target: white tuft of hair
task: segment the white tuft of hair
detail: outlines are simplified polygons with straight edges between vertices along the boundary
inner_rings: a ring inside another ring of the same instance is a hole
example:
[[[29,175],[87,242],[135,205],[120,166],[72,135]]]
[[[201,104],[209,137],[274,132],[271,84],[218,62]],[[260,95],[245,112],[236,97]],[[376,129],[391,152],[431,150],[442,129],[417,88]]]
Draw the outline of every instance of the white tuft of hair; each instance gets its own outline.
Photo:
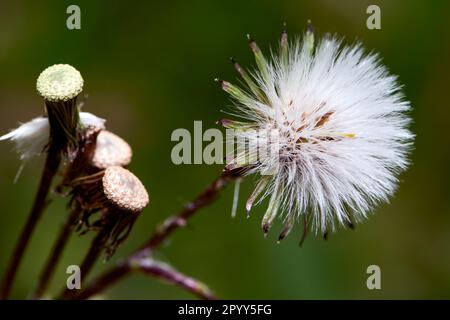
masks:
[[[376,54],[366,54],[361,44],[345,46],[333,36],[325,36],[314,49],[311,43],[311,34],[307,33],[302,40],[283,44],[279,55],[274,55],[270,61],[264,59],[258,49],[254,50],[259,68],[254,71],[246,89],[242,90],[227,83],[223,88],[233,96],[235,105],[230,113],[244,120],[232,123],[237,138],[247,142],[247,148],[237,148],[235,156],[231,155],[231,161],[239,167],[248,167],[247,174],[257,174],[261,176],[254,193],[246,204],[249,211],[253,203],[269,197],[269,205],[263,220],[263,228],[266,232],[276,217],[282,217],[290,231],[293,221],[301,218],[315,231],[325,233],[339,225],[350,225],[366,218],[376,204],[388,201],[396,189],[398,181],[398,174],[409,166],[407,156],[412,146],[414,135],[408,130],[410,103],[404,99],[395,76],[389,74]],[[261,145],[265,146],[272,151],[256,154]],[[252,163],[243,159],[257,159]]]
[[[48,142],[49,134],[50,130],[49,125],[48,118],[44,117],[37,117],[21,125],[7,134],[0,136],[0,141],[5,140],[10,140],[15,143],[15,147],[20,156],[21,160],[25,161],[37,156],[43,152]],[[101,129],[105,129],[105,120],[87,112],[80,112],[80,123],[84,126],[93,126]]]

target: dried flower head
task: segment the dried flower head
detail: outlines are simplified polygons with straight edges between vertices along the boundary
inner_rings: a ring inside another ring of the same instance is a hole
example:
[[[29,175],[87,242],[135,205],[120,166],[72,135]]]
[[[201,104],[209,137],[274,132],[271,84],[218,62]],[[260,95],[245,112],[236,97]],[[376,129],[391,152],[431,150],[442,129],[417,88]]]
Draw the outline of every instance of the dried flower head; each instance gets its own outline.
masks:
[[[79,71],[67,64],[55,64],[42,71],[37,80],[36,88],[39,94],[44,100],[53,102],[66,101],[70,100],[78,96],[78,94],[83,90],[83,79]]]
[[[75,179],[72,183],[73,189],[71,193],[72,197],[71,202],[72,209],[79,210],[80,214],[80,218],[78,222],[78,229],[84,233],[90,230],[96,230],[103,235],[102,240],[97,243],[106,249],[107,256],[112,255],[117,247],[125,240],[138,216],[149,203],[149,196],[145,188],[139,179],[128,170],[118,166],[114,166],[90,175]],[[97,212],[100,212],[100,217],[92,223],[88,220]]]
[[[127,166],[131,162],[132,154],[132,150],[129,144],[124,140],[120,137],[113,133],[105,130],[102,130],[97,137],[95,150],[91,161],[92,165],[100,169],[104,169],[113,166]]]
[[[78,144],[79,120],[79,109],[77,103],[77,98],[83,88],[83,79],[78,70],[71,66],[66,64],[56,64],[45,69],[38,77],[36,86],[38,94],[43,98],[45,103],[47,116],[50,123],[50,134],[48,148],[50,152],[62,153],[70,158],[74,156]]]
[[[122,210],[134,213],[139,213],[148,205],[149,197],[145,188],[138,178],[128,170],[118,166],[116,166],[107,168],[102,179],[103,191],[107,199],[121,210]]]
[[[302,40],[288,42],[287,33],[283,31],[278,55],[274,54],[271,60],[266,59],[255,42],[249,37],[251,49],[255,55],[257,68],[251,76],[232,59],[233,63],[247,88],[242,89],[225,81],[219,81],[223,89],[230,94],[236,104],[231,113],[243,121],[226,120],[220,121],[225,127],[235,129],[236,138],[246,142],[246,148],[238,148],[228,158],[229,162],[226,169],[246,168],[246,174],[260,174],[260,179],[247,202],[247,211],[256,202],[269,197],[269,204],[262,222],[262,229],[267,233],[276,217],[284,218],[284,228],[279,237],[280,241],[288,234],[297,219],[304,222],[304,236],[309,228],[323,233],[324,237],[338,225],[350,226],[366,217],[377,203],[387,201],[396,189],[399,173],[408,167],[407,155],[412,145],[413,135],[407,128],[410,118],[405,114],[410,108],[409,102],[405,101],[396,80],[381,63],[377,55],[365,54],[361,45],[345,46],[334,37],[326,36],[314,46],[313,29],[309,28]],[[269,152],[259,152],[262,144]]]
[[[64,188],[70,186],[72,180],[85,175],[90,175],[113,166],[118,166],[125,167],[131,162],[132,150],[128,143],[124,140],[111,132],[104,130],[94,126],[90,126],[85,128],[78,141],[78,151],[75,158],[66,169],[64,175],[63,179],[57,190],[62,193]]]

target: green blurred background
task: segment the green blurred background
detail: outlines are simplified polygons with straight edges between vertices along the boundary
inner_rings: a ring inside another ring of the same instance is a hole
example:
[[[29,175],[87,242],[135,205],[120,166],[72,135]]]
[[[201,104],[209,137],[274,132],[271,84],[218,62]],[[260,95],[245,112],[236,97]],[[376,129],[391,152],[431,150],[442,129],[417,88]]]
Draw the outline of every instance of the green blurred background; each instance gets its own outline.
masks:
[[[216,76],[235,81],[236,75],[228,59],[232,55],[244,66],[253,66],[253,57],[247,46],[246,33],[250,33],[265,52],[277,45],[283,21],[287,23],[290,34],[297,35],[304,31],[307,19],[311,19],[319,35],[328,32],[345,36],[346,42],[361,40],[368,49],[379,52],[392,73],[398,74],[406,95],[413,105],[413,130],[417,135],[411,169],[401,176],[400,188],[389,204],[378,207],[373,216],[354,231],[341,231],[332,235],[327,242],[310,236],[301,249],[297,245],[300,229],[296,230],[281,244],[276,244],[276,231],[265,240],[259,227],[265,205],[256,207],[250,220],[245,219],[244,202],[254,183],[250,177],[242,186],[238,215],[234,220],[230,216],[233,189],[228,187],[218,201],[195,216],[188,228],[178,231],[157,255],[183,272],[204,281],[222,298],[272,299],[450,298],[450,109],[448,105],[450,62],[450,5],[446,1],[140,1],[22,1],[2,0],[0,6],[0,133],[43,113],[43,103],[35,92],[35,79],[44,68],[55,63],[70,63],[80,70],[85,80],[85,93],[89,95],[84,110],[106,118],[108,129],[124,137],[134,149],[134,157],[130,169],[140,177],[151,193],[151,204],[140,218],[127,242],[106,265],[99,263],[95,270],[97,274],[144,242],[158,223],[178,210],[219,174],[222,166],[192,165],[175,166],[170,160],[171,132],[178,127],[193,130],[193,120],[202,120],[204,128],[217,126],[213,123],[224,115],[219,111],[230,103],[213,80]],[[11,144],[0,143],[0,270],[2,274],[30,208],[42,167],[42,159],[27,164],[18,183],[12,183],[20,164]],[[12,298],[25,298],[34,284],[66,212],[64,199],[55,197],[39,226],[19,271]],[[193,298],[180,289],[141,275],[134,275],[111,287],[102,297],[124,299],[160,299]],[[65,266],[80,263],[91,237],[73,237],[51,285],[51,292],[56,293],[66,282]],[[81,8],[82,30],[71,31],[66,28],[66,7],[77,3]],[[372,264],[380,265],[382,273],[382,289],[369,291],[366,286],[366,268]],[[382,30],[368,30],[366,9],[369,4],[377,4],[381,7]]]

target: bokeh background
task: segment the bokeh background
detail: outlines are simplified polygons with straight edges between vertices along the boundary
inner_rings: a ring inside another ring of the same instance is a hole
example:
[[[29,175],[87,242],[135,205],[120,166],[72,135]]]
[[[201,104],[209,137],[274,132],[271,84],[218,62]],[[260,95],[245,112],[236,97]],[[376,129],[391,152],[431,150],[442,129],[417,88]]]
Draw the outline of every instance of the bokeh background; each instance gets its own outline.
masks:
[[[248,221],[245,217],[244,202],[254,182],[249,178],[242,186],[238,215],[234,220],[230,216],[233,189],[229,187],[215,203],[195,216],[188,228],[178,231],[156,255],[183,272],[204,281],[222,298],[273,299],[363,299],[450,298],[450,109],[448,105],[450,64],[449,3],[445,1],[144,1],[23,1],[1,0],[0,8],[0,132],[4,133],[23,122],[43,113],[43,103],[35,92],[35,79],[44,68],[55,63],[70,63],[80,70],[85,80],[85,93],[89,95],[84,109],[107,119],[108,129],[124,137],[134,149],[134,158],[130,169],[140,177],[151,193],[151,204],[143,213],[127,242],[107,264],[98,264],[94,273],[103,271],[116,260],[127,255],[149,237],[158,222],[177,211],[221,172],[221,166],[193,165],[176,166],[170,161],[171,132],[178,127],[193,130],[193,120],[202,120],[204,128],[216,127],[215,121],[223,116],[220,110],[229,105],[229,100],[213,80],[216,76],[235,81],[236,75],[228,59],[233,55],[243,66],[253,66],[253,60],[245,35],[250,32],[264,51],[276,46],[284,21],[292,36],[304,32],[307,20],[311,19],[319,35],[328,32],[344,36],[347,44],[360,39],[368,49],[379,52],[392,73],[398,74],[406,95],[414,107],[412,129],[417,135],[411,169],[401,176],[400,188],[390,203],[377,208],[374,215],[354,231],[340,231],[325,241],[310,236],[300,249],[297,245],[301,229],[295,230],[282,244],[276,245],[276,231],[266,240],[259,227],[265,205],[256,208]],[[0,147],[0,270],[2,274],[30,208],[42,167],[42,159],[27,163],[19,182],[12,184],[20,164],[11,144],[3,142]],[[34,285],[57,232],[67,213],[65,207],[66,199],[55,197],[35,233],[19,272],[12,296],[23,300]],[[108,299],[161,299],[194,298],[180,289],[141,275],[133,275],[110,288],[102,297]],[[90,241],[89,236],[73,237],[51,285],[51,293],[57,293],[66,282],[65,266],[80,262]],[[372,264],[380,265],[382,273],[382,289],[369,291],[366,286],[366,268]],[[77,3],[81,8],[82,29],[71,31],[66,28],[66,7]],[[381,7],[382,30],[368,30],[366,8],[371,3]]]

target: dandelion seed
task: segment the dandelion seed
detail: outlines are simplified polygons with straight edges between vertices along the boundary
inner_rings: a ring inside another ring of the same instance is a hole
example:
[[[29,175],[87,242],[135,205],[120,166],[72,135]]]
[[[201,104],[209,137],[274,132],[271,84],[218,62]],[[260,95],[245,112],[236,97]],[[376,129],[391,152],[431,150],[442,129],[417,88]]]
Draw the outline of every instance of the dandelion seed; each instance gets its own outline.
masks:
[[[14,184],[18,180],[26,162],[31,159],[40,155],[45,152],[49,142],[50,128],[49,122],[47,117],[38,117],[21,125],[7,134],[0,136],[0,141],[9,140],[15,143],[15,149],[19,155],[20,159],[22,162],[14,179]],[[86,127],[94,127],[102,130],[104,127],[105,120],[98,117],[90,113],[84,112],[80,112],[80,123]]]
[[[20,159],[24,161],[34,157],[42,153],[48,141],[49,133],[49,126],[48,119],[44,117],[39,117],[20,125],[19,127],[0,137],[0,141],[9,140],[15,143],[16,150],[20,156]]]
[[[46,146],[47,146],[50,133],[50,127],[48,117],[38,117],[22,124],[17,128],[6,134],[0,137],[0,141],[9,140],[15,143],[15,147],[20,156],[21,160],[25,161],[44,153]],[[84,127],[93,126],[100,129],[104,129],[105,120],[98,117],[90,113],[84,112],[80,112],[80,122]]]
[[[287,32],[283,31],[280,43],[280,51],[269,60],[265,58],[254,40],[249,37],[249,45],[255,56],[257,69],[249,74],[232,58],[232,63],[244,81],[245,89],[219,79],[219,85],[233,98],[234,106],[230,113],[239,117],[239,121],[225,119],[219,122],[227,128],[233,128],[236,139],[243,138],[248,144],[247,148],[237,148],[233,154],[227,156],[227,168],[246,168],[245,175],[255,174],[261,176],[253,193],[247,201],[246,208],[248,213],[254,204],[268,198],[268,207],[262,222],[263,232],[267,234],[276,218],[284,219],[284,226],[278,240],[284,239],[299,219],[304,223],[303,241],[308,229],[321,233],[325,237],[339,225],[350,226],[364,219],[378,203],[387,201],[397,187],[399,173],[405,170],[409,163],[407,157],[415,136],[407,129],[410,119],[406,114],[410,109],[410,103],[404,99],[396,80],[381,63],[377,55],[365,53],[361,44],[346,46],[334,37],[326,35],[315,47],[313,29],[309,27],[302,40],[288,42]],[[253,159],[261,146],[275,152],[259,152],[257,161],[251,163],[241,159]]]

